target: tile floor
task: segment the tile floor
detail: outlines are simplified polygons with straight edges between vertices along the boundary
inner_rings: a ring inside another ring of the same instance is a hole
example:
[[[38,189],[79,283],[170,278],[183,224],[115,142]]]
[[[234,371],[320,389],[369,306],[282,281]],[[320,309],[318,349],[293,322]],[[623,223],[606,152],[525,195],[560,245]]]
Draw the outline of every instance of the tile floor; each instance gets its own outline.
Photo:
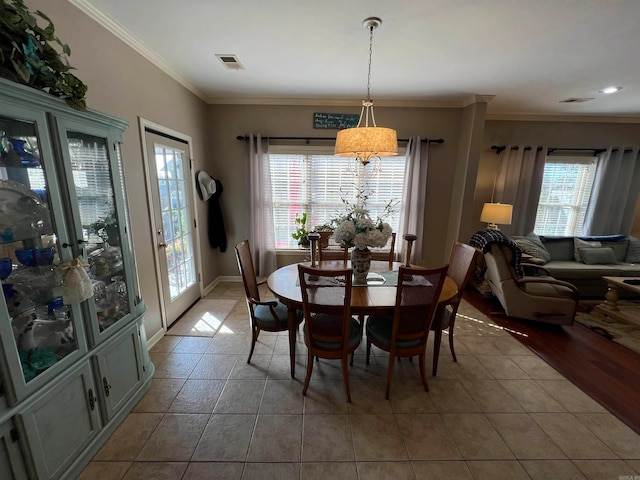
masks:
[[[271,479],[284,480],[335,479],[490,480],[548,479],[640,480],[640,437],[521,344],[466,303],[461,306],[456,327],[457,364],[453,362],[444,336],[438,375],[429,379],[430,393],[421,389],[416,362],[396,362],[390,402],[384,399],[387,355],[374,347],[371,365],[365,365],[364,342],[358,351],[350,373],[352,404],[346,403],[338,361],[321,360],[315,367],[307,396],[301,394],[306,364],[306,349],[299,334],[296,379],[290,379],[287,335],[262,333],[250,366],[245,362],[250,342],[246,307],[241,284],[229,282],[219,284],[205,300],[238,300],[222,322],[197,305],[180,320],[199,328],[193,318],[206,320],[211,336],[167,335],[150,350],[156,369],[152,387],[79,477],[83,480],[132,480]]]

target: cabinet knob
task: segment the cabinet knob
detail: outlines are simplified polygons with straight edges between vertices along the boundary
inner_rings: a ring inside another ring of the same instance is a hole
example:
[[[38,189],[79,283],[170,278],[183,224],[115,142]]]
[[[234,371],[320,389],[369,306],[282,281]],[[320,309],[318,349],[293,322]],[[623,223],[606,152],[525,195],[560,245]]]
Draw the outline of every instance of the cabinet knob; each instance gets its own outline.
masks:
[[[95,410],[96,398],[93,394],[93,390],[89,388],[88,393],[88,399],[90,407],[91,411]]]
[[[103,376],[103,385],[105,393],[105,395],[107,398],[110,394],[111,385],[109,385],[108,381],[105,376],[104,378]]]

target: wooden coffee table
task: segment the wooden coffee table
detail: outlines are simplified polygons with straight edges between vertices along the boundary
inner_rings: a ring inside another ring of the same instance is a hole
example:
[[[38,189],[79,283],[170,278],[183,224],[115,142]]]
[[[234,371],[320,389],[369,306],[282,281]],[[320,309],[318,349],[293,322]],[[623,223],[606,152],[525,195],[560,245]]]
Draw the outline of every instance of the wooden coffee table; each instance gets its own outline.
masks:
[[[623,277],[603,276],[603,280],[607,282],[608,290],[605,296],[605,302],[596,306],[596,310],[605,315],[619,320],[640,325],[640,303],[628,305],[618,305],[620,289],[632,291],[640,297],[640,284],[626,283],[625,280],[640,281],[640,277]]]

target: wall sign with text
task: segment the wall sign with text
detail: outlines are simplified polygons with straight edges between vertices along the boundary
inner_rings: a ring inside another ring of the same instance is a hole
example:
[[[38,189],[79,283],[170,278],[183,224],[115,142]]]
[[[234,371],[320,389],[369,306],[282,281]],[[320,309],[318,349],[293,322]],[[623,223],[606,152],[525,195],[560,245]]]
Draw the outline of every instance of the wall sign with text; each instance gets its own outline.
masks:
[[[324,113],[314,112],[314,128],[319,129],[340,129],[356,127],[359,120],[359,114]]]

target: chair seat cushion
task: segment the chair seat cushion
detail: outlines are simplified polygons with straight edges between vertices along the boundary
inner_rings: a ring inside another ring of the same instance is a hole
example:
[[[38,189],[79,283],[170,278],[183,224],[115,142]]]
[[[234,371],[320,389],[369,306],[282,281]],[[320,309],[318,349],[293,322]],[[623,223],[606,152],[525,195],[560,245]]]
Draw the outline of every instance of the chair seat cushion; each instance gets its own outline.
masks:
[[[448,308],[444,308],[443,311],[443,315],[441,321],[441,329],[445,329],[449,327],[451,318],[451,312]],[[433,331],[434,329],[435,319],[431,326],[431,330]]]
[[[358,346],[362,338],[362,326],[355,318],[351,317],[349,327],[349,340],[348,344],[349,350],[354,349]],[[320,322],[324,323],[337,322],[341,322],[341,317],[325,314],[318,314],[313,317],[316,324]],[[342,348],[342,344],[337,342],[328,342],[316,341],[316,346],[326,350],[339,350]],[[305,334],[305,343],[307,340],[307,332],[305,327],[304,336]]]
[[[276,314],[278,318],[276,321],[272,315],[270,307],[265,305],[258,305],[254,307],[254,317],[257,323],[260,328],[276,330],[274,329],[286,330],[288,327],[288,310],[286,305],[275,299],[269,299],[263,301],[275,301],[278,303],[274,308]],[[296,320],[298,324],[302,321],[302,312],[298,310],[296,313]]]
[[[526,283],[522,290],[526,292],[527,294],[538,297],[564,298],[573,300],[574,296],[573,291],[569,288],[564,286],[551,283]]]
[[[384,316],[370,315],[367,320],[366,333],[367,331],[367,337],[377,344],[390,348],[393,322],[393,316]],[[399,340],[396,345],[399,348],[406,348],[419,345],[420,339],[414,340]]]

